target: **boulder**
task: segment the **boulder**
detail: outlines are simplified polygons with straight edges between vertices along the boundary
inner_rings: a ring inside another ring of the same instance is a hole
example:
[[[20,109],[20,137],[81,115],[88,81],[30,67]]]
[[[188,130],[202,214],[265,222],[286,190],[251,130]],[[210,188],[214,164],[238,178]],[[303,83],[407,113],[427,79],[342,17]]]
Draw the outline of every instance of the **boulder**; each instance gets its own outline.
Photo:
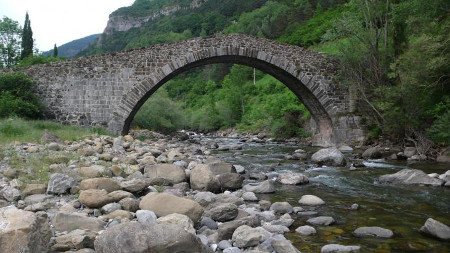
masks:
[[[219,182],[220,186],[223,191],[226,190],[236,190],[242,188],[243,181],[243,177],[239,174],[235,173],[224,173],[219,175],[218,174],[217,178]]]
[[[86,230],[82,230],[78,229],[72,231],[67,234],[62,235],[55,238],[53,247],[51,247],[52,251],[59,251],[80,250],[84,248],[93,248],[96,234],[97,233]]]
[[[305,175],[301,173],[290,172],[286,172],[284,173],[280,173],[277,179],[278,182],[282,184],[289,185],[298,185],[305,184],[309,183],[309,179]]]
[[[47,185],[43,184],[27,184],[22,192],[23,196],[26,196],[38,194],[45,194],[45,193],[47,189]]]
[[[381,176],[374,182],[381,184],[404,184],[409,185],[416,184],[436,186],[440,186],[444,183],[442,180],[430,177],[424,172],[420,170],[414,169],[404,169],[396,173]]]
[[[431,218],[429,218],[421,228],[420,230],[421,232],[442,240],[450,240],[450,227],[438,221]]]
[[[174,213],[175,214],[170,214],[166,216],[158,218],[156,222],[163,224],[173,224],[178,225],[182,227],[188,232],[194,234],[196,234],[196,230],[195,230],[193,221],[187,216],[182,214]]]
[[[298,202],[300,203],[298,204],[311,206],[324,205],[325,203],[325,201],[324,201],[320,198],[316,196],[312,195],[303,195]]]
[[[244,191],[258,193],[274,193],[275,191],[275,187],[272,181],[268,180],[258,183],[250,183],[244,186],[243,189]]]
[[[291,242],[283,237],[281,238],[277,238],[275,237],[271,244],[276,253],[300,253],[292,244]]]
[[[175,184],[180,183],[186,181],[186,174],[183,168],[179,166],[172,164],[156,164],[154,165],[146,166],[144,170],[144,174],[149,178],[156,181],[160,182],[164,182],[167,184]]]
[[[347,246],[336,244],[329,244],[324,246],[323,246],[321,250],[321,253],[356,253],[360,252],[360,246]]]
[[[2,197],[6,200],[10,202],[16,201],[20,199],[21,195],[21,194],[20,190],[10,186],[6,186],[1,189],[0,190],[0,197]]]
[[[228,203],[224,203],[226,204],[221,204],[216,206],[212,208],[206,212],[206,216],[210,217],[211,218],[215,221],[222,222],[224,222],[232,220],[236,218],[238,214],[238,208],[236,205]]]
[[[299,234],[307,236],[316,234],[316,232],[315,228],[307,225],[303,226],[301,226],[296,229],[295,232],[299,233]]]
[[[50,177],[47,188],[47,194],[55,194],[55,195],[67,193],[72,187],[76,186],[76,180],[71,177],[67,175],[59,173],[55,173],[50,176]]]
[[[106,223],[99,219],[92,217],[88,217],[81,214],[73,213],[58,212],[52,219],[51,223],[56,231],[62,232],[67,231],[69,232],[77,229],[86,230],[97,232],[103,229]]]
[[[253,228],[249,226],[246,225],[242,225],[235,230],[232,236],[232,241],[234,242],[234,246],[236,246],[240,248],[245,248],[249,247],[256,246],[261,242],[265,241],[267,239],[271,236],[271,233],[267,231],[261,227]]]
[[[275,214],[281,215],[287,213],[292,213],[293,211],[293,207],[287,202],[276,202],[271,205],[270,210],[274,211]]]
[[[151,225],[151,224],[156,222],[157,218],[156,214],[154,212],[147,210],[138,210],[136,213],[136,217],[138,221],[139,222],[144,225]]]
[[[77,171],[80,176],[84,178],[95,178],[100,177],[106,174],[106,170],[107,171],[105,167],[100,165],[92,165],[94,166],[87,167],[83,167],[77,168]]]
[[[88,207],[93,208],[99,208],[105,205],[113,202],[113,198],[111,198],[108,194],[106,190],[90,189],[88,190],[82,190],[79,195],[79,200],[80,202]]]
[[[335,223],[335,221],[332,217],[326,216],[318,216],[320,217],[311,218],[307,220],[307,223],[314,225],[320,225],[327,226],[331,225]]]
[[[192,171],[190,175],[190,180],[191,188],[194,190],[198,190],[216,192],[220,189],[220,184],[218,180],[215,176],[213,172],[210,170],[208,165],[202,164],[198,164]]]
[[[311,158],[312,162],[316,163],[320,165],[341,166],[345,166],[346,162],[345,158],[341,151],[334,147],[330,147],[332,148],[321,149],[315,153],[313,154]]]
[[[120,185],[125,191],[132,192],[138,192],[142,191],[148,187],[149,185],[146,180],[142,179],[134,178],[136,179],[133,179],[121,182]]]
[[[203,213],[203,208],[196,202],[192,200],[184,198],[178,197],[164,193],[148,193],[140,202],[139,207],[144,210],[148,210],[152,211],[159,217],[165,216],[173,213],[177,213],[187,215],[194,223],[198,223]]]
[[[218,175],[228,173],[236,173],[236,171],[233,165],[223,162],[214,162],[212,163],[206,164],[214,175]]]
[[[393,232],[391,230],[379,227],[360,227],[355,230],[354,230],[353,234],[357,237],[373,237],[386,238],[390,238],[393,236]]]
[[[122,207],[122,209],[132,212],[136,212],[139,208],[139,204],[140,202],[139,200],[132,197],[126,197],[128,198],[121,199],[119,202],[119,203]]]
[[[403,152],[404,156],[408,158],[410,158],[415,155],[416,155],[417,151],[418,150],[414,147],[405,147],[404,151]]]
[[[89,179],[85,179],[80,182],[80,189],[83,190],[95,189],[100,190],[104,189],[105,190],[109,193],[114,191],[121,190],[121,187],[118,182],[110,178],[91,178]]]
[[[258,201],[258,197],[254,194],[256,193],[250,192],[244,192],[242,195],[242,199],[243,197],[244,201],[250,201],[255,202],[253,201]]]
[[[123,247],[126,247],[126,252],[141,253],[148,253],[152,252],[157,253],[211,253],[212,251],[202,244],[199,238],[195,235],[186,231],[182,226],[171,224],[163,224],[155,223],[150,226],[142,224],[138,222],[130,222],[117,225],[110,228],[96,238],[95,243],[95,252],[100,253],[120,253],[125,252]]]
[[[365,159],[378,159],[382,157],[381,147],[371,147],[369,148],[363,152],[362,157]]]
[[[0,209],[0,252],[15,253],[20,253],[24,252],[35,253],[48,252],[49,248],[49,242],[52,235],[49,224],[48,225],[47,215],[43,212],[35,213],[21,210],[12,206],[11,206]]]

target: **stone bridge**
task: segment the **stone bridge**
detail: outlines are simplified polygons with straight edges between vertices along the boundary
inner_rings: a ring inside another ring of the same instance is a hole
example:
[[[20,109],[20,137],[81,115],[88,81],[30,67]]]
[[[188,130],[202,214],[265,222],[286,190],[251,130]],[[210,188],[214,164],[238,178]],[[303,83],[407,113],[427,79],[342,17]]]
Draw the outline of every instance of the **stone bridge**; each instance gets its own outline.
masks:
[[[47,107],[46,116],[63,123],[74,124],[86,126],[101,125],[116,133],[127,133],[136,113],[146,100],[160,87],[170,79],[183,72],[199,66],[217,63],[233,63],[251,66],[270,74],[282,82],[293,91],[309,110],[313,117],[316,131],[315,140],[316,144],[327,145],[331,143],[359,141],[365,136],[360,126],[359,117],[353,115],[349,108],[350,101],[348,89],[338,84],[334,79],[337,65],[331,60],[318,53],[312,52],[300,47],[278,43],[270,40],[243,35],[234,34],[232,35],[219,35],[208,38],[200,38],[174,43],[157,45],[146,48],[108,54],[85,57],[42,65],[37,65],[23,71],[35,80],[38,86],[38,92]]]

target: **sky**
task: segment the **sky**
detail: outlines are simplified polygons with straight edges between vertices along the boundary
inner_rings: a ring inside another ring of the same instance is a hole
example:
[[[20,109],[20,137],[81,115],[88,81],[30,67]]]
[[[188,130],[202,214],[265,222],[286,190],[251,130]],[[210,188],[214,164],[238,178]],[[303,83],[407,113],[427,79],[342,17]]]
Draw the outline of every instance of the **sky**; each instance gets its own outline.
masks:
[[[76,39],[103,32],[107,24],[109,14],[118,8],[131,5],[135,0],[0,0],[0,17],[6,16],[18,22],[23,26],[26,12],[29,13],[35,46],[41,51],[47,51],[53,48],[54,44],[61,45]]]

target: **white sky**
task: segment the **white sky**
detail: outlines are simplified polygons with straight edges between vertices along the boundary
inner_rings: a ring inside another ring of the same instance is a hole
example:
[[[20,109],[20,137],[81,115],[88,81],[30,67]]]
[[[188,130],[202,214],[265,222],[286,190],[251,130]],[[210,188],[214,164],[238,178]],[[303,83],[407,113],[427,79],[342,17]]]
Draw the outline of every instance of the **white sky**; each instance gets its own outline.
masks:
[[[35,46],[41,51],[46,51],[52,49],[54,44],[60,45],[86,36],[102,32],[106,26],[109,14],[118,8],[131,5],[135,0],[0,0],[0,17],[6,16],[18,22],[23,26],[25,18],[26,10],[29,13]]]

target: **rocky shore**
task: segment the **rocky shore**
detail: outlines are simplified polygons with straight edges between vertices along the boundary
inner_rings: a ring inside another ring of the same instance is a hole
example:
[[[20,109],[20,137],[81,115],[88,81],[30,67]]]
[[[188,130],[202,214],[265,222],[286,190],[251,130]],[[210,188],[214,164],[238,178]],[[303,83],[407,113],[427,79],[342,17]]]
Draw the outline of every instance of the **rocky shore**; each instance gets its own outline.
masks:
[[[240,150],[241,146],[221,146],[213,142],[204,145],[186,135],[172,137],[146,132],[122,137],[96,136],[75,142],[63,142],[50,134],[44,134],[41,144],[18,143],[8,146],[0,164],[0,252],[130,252],[193,253],[212,252],[235,253],[294,253],[299,252],[284,235],[292,231],[306,237],[316,234],[316,228],[335,225],[336,217],[320,216],[315,209],[327,204],[320,196],[308,195],[298,196],[297,206],[284,201],[272,202],[262,199],[261,195],[275,193],[280,185],[295,185],[299,187],[309,183],[308,176],[298,172],[268,173],[251,173],[239,164],[229,164],[211,155],[211,150]],[[297,150],[287,158],[294,160],[308,160],[320,166],[335,166],[356,169],[364,164],[348,158],[354,156],[352,147],[342,146],[337,148],[321,149],[311,155],[303,150]],[[448,187],[450,183],[450,170],[443,174],[430,175],[418,170],[404,169],[394,174],[382,176],[373,183],[380,184],[411,184]],[[450,227],[430,217],[420,229],[423,234],[441,240],[450,240]],[[396,236],[394,231],[380,227],[361,226],[352,232],[355,238],[375,237],[381,240]],[[322,246],[321,252],[361,252],[361,246],[355,245],[326,244]],[[367,159],[380,159],[386,150],[372,148],[365,151],[361,156]],[[46,161],[41,171],[30,171],[26,165],[34,159]],[[250,142],[269,141],[263,136],[254,136],[245,140]],[[292,225],[298,218],[307,216],[306,224],[299,226]],[[348,207],[349,211],[355,211],[359,208],[357,203]],[[411,155],[404,149],[403,156]]]

